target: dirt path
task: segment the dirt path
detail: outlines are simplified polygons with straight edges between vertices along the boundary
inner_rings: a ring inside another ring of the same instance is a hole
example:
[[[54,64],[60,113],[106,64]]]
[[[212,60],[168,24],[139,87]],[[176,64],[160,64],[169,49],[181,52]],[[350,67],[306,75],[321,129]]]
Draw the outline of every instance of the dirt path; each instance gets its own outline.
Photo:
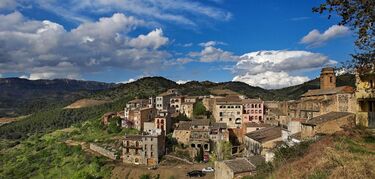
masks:
[[[138,166],[121,164],[117,164],[117,165],[112,172],[112,177],[110,178],[117,179],[137,179],[144,174],[149,174],[153,177],[159,174],[161,179],[183,179],[187,178],[186,173],[193,170],[200,170],[210,165],[206,164],[200,164],[188,165],[181,164],[174,166],[161,166],[155,170],[148,170],[146,166]],[[203,179],[213,179],[214,177],[214,173],[209,173],[204,177],[200,177]]]

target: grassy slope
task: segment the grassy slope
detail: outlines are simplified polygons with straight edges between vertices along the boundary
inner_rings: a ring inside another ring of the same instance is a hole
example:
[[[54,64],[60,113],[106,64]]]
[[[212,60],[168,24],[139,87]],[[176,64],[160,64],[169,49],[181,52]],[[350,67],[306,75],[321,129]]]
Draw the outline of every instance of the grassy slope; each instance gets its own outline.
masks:
[[[375,133],[370,131],[360,130],[357,129],[349,131],[337,133],[332,136],[326,136],[309,146],[308,151],[301,157],[294,158],[287,160],[277,169],[270,175],[270,178],[346,178],[350,179],[355,178],[375,178]]]
[[[63,130],[59,130],[46,134],[38,136],[35,135],[22,141],[17,145],[11,147],[13,141],[5,140],[0,141],[1,147],[0,154],[3,158],[0,162],[0,178],[85,178],[89,177],[102,178],[110,178],[113,165],[109,160],[103,157],[97,157],[89,154],[79,146],[68,146],[64,143],[68,140],[80,142],[98,142],[107,140],[113,138],[122,136],[126,133],[137,133],[137,130],[125,129],[119,133],[115,134],[108,134],[104,126],[100,124],[100,119],[91,119],[85,122]]]

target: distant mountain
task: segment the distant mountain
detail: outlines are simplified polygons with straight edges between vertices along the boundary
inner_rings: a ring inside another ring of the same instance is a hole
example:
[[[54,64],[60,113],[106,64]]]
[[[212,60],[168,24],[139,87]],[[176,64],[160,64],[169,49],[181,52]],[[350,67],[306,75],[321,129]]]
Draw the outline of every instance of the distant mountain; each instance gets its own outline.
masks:
[[[171,88],[179,89],[185,95],[208,95],[212,94],[213,90],[230,90],[237,93],[245,95],[251,98],[261,98],[264,100],[284,100],[297,99],[309,89],[315,89],[319,88],[319,79],[315,79],[302,84],[285,88],[273,90],[269,90],[258,87],[254,87],[242,82],[228,82],[216,83],[208,81],[192,81],[180,85],[173,81],[162,77],[146,77],[133,82],[125,84],[112,84],[99,82],[61,79],[53,80],[37,80],[33,81],[25,79],[15,78],[6,78],[0,79],[0,117],[9,116],[16,116],[28,114],[43,109],[60,105],[65,106],[79,99],[86,98],[104,100],[114,100],[123,98],[125,96],[131,97],[146,98],[150,96],[155,96]],[[337,85],[341,86],[345,85],[354,86],[354,75],[346,74],[337,77]]]
[[[320,83],[319,78],[317,78],[299,85],[292,86],[280,89],[272,90],[268,90],[276,95],[274,100],[289,100],[287,99],[293,100],[297,99],[303,94],[309,90],[312,89],[319,89],[320,87]],[[337,86],[350,86],[355,87],[355,75],[351,74],[345,74],[337,77],[336,84],[337,82]]]
[[[99,82],[63,79],[47,80],[30,80],[18,78],[0,78],[0,117],[9,116],[16,116],[28,114],[46,108],[52,107],[58,105],[65,105],[82,98],[89,96],[96,91],[110,88],[118,86],[115,84],[111,84]]]

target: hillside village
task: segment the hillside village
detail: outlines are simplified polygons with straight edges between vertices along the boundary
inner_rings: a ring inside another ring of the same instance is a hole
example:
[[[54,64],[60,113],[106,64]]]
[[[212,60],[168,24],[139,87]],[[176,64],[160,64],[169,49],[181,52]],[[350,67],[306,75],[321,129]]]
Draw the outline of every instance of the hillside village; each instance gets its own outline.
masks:
[[[128,102],[122,111],[108,111],[102,118],[102,125],[137,129],[139,133],[130,135],[126,134],[116,142],[104,143],[90,143],[90,149],[113,160],[121,161],[125,164],[140,166],[147,166],[155,170],[166,156],[171,157],[193,165],[208,161],[213,170],[207,172],[213,172],[216,179],[229,178],[239,178],[254,175],[262,164],[273,161],[275,154],[275,149],[284,145],[291,146],[307,141],[315,140],[324,135],[329,135],[347,128],[356,126],[375,127],[375,93],[374,89],[375,81],[372,70],[362,75],[356,75],[356,88],[348,86],[336,86],[336,76],[333,68],[327,67],[321,70],[320,81],[320,89],[309,90],[297,100],[285,101],[264,101],[260,98],[250,99],[243,95],[228,93],[206,96],[189,96],[183,95],[176,89],[170,89],[156,96],[151,96],[147,99],[135,99]],[[207,173],[199,173],[197,176],[204,175]]]

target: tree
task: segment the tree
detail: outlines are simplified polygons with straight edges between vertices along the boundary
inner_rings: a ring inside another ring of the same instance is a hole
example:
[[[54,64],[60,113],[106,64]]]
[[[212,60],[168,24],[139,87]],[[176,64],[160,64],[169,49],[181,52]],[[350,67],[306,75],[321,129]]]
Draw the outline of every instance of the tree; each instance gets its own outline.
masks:
[[[349,67],[366,70],[375,67],[375,29],[374,25],[375,17],[375,0],[326,0],[326,2],[322,4],[318,7],[314,7],[313,11],[321,14],[325,12],[329,14],[328,19],[332,16],[333,12],[336,12],[341,18],[339,25],[347,25],[351,27],[357,34],[357,38],[355,44],[360,51],[353,55],[353,61],[349,65]]]
[[[197,101],[199,102],[196,102],[193,108],[193,115],[195,116],[204,115],[208,114],[206,113],[206,109],[205,107],[201,101]]]
[[[117,117],[113,117],[115,118],[110,119],[109,124],[107,129],[108,133],[119,133],[121,130],[121,118]]]

